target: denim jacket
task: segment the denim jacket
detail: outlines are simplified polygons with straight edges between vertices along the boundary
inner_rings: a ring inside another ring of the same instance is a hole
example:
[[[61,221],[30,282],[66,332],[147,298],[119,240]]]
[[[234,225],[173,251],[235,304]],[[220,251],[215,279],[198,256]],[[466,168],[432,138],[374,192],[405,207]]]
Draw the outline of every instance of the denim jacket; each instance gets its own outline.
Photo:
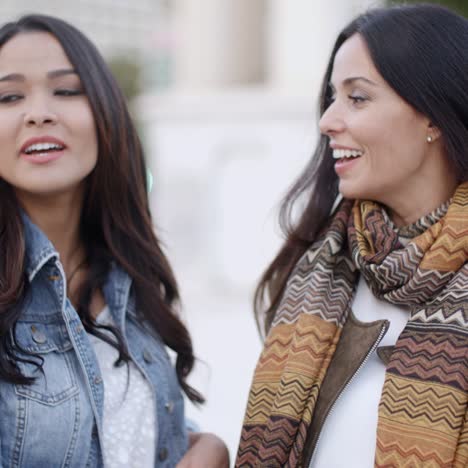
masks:
[[[29,363],[18,363],[23,375],[36,377],[33,385],[16,385],[0,380],[0,468],[102,467],[103,463],[100,443],[102,439],[103,383],[95,353],[78,315],[66,295],[66,278],[56,250],[44,234],[24,214],[23,218],[26,244],[26,272],[29,282],[23,309],[15,330],[16,342],[24,349],[43,360],[42,370]],[[113,265],[103,289],[104,296],[114,321],[122,332],[132,359],[151,385],[156,401],[155,409],[158,439],[155,460],[155,467],[174,467],[188,448],[188,439],[184,416],[184,402],[174,369],[161,339],[137,318],[130,277],[120,268]]]

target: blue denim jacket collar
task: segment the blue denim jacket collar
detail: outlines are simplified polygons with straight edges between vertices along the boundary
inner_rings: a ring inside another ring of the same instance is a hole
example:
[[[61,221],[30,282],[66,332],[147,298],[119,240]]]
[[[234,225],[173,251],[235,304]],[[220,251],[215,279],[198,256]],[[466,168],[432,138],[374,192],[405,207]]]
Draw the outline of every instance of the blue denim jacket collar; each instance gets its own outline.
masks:
[[[29,281],[31,282],[40,269],[52,258],[59,260],[59,254],[51,242],[40,228],[35,224],[32,221],[26,213],[22,211],[22,218],[24,227],[24,231],[26,252],[26,271]],[[113,261],[111,267],[108,277],[103,289],[103,293],[107,304],[116,323],[123,329],[124,325],[125,307],[129,306],[130,311],[134,310],[133,298],[129,298],[131,284],[132,282],[130,276]]]
[[[24,235],[26,251],[26,263],[25,267],[28,278],[30,282],[45,263],[54,257],[58,259],[59,255],[51,242],[38,226],[34,224],[26,213],[22,210],[21,214],[24,228]]]

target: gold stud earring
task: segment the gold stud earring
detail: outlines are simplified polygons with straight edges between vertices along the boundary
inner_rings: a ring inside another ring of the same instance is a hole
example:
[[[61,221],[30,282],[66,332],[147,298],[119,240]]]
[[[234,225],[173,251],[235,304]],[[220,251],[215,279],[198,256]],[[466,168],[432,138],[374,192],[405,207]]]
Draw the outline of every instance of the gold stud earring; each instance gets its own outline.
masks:
[[[433,141],[432,136],[428,135],[430,136],[427,136],[426,140],[429,144],[430,143]]]

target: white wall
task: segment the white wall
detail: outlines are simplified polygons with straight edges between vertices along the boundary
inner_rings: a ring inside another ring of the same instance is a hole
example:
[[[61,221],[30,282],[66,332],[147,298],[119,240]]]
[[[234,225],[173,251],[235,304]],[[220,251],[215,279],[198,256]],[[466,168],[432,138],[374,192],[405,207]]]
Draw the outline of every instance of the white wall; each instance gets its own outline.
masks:
[[[253,369],[261,347],[252,312],[251,298],[254,285],[280,243],[276,221],[276,207],[281,196],[309,157],[314,138],[312,109],[309,103],[288,98],[279,99],[268,94],[238,91],[199,99],[154,98],[144,105],[150,110],[144,115],[149,133],[149,146],[155,157],[153,168],[155,185],[152,193],[155,219],[162,228],[161,235],[181,286],[185,316],[193,336],[197,354],[204,363],[197,371],[194,381],[207,396],[208,403],[201,412],[189,407],[188,413],[200,424],[202,429],[216,432],[228,442],[232,455],[236,449]]]

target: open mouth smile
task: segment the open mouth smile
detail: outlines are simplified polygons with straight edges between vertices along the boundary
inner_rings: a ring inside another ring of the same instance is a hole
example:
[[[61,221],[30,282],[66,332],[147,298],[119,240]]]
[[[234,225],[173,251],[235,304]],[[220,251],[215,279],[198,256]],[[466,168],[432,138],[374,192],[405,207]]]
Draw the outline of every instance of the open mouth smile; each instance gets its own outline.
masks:
[[[28,139],[22,146],[20,150],[20,156],[30,162],[37,164],[43,164],[59,158],[63,153],[66,148],[65,143],[55,137],[47,136]]]
[[[359,150],[337,149],[333,149],[333,157],[335,160],[348,159],[353,159],[358,158],[363,155],[363,152]]]
[[[342,175],[345,172],[349,169],[354,166],[364,153],[360,150],[342,149],[333,149],[333,157],[336,161],[334,168],[338,176]]]

